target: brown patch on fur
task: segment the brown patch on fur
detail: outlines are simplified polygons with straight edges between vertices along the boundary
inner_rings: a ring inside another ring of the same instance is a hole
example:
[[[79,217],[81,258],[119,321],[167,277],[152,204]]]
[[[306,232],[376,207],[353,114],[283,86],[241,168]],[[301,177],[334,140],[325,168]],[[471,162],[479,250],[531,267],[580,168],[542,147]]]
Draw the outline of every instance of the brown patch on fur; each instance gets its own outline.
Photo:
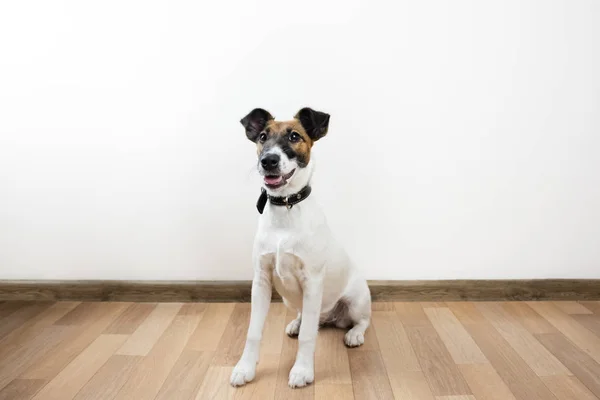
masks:
[[[289,146],[295,154],[299,162],[305,165],[310,161],[310,152],[314,142],[307,133],[299,121],[295,119],[288,121],[278,121],[272,120],[268,122],[264,130],[267,134],[267,141],[265,144],[273,140],[279,144],[285,152],[285,146]],[[297,132],[302,139],[297,142],[293,142],[289,141],[289,137],[292,132]],[[257,140],[257,152],[259,156],[263,149],[264,144]]]

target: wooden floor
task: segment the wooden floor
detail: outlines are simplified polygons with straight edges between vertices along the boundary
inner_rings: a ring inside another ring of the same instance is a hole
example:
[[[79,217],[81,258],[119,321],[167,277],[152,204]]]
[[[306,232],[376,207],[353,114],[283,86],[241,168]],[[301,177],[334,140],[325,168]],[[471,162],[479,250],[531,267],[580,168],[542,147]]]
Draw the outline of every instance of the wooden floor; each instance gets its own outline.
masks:
[[[372,325],[367,332],[366,343],[358,349],[346,349],[342,340],[344,331],[324,328],[319,334],[316,358],[316,383],[306,388],[292,390],[287,387],[287,376],[294,360],[297,341],[284,335],[285,324],[295,316],[280,304],[273,304],[266,324],[260,363],[255,382],[237,390],[229,386],[228,377],[242,350],[249,317],[249,304],[137,303],[46,303],[0,302],[0,399],[60,399],[252,399],[333,399],[526,400],[588,400],[600,398],[600,302],[408,303],[374,303]]]

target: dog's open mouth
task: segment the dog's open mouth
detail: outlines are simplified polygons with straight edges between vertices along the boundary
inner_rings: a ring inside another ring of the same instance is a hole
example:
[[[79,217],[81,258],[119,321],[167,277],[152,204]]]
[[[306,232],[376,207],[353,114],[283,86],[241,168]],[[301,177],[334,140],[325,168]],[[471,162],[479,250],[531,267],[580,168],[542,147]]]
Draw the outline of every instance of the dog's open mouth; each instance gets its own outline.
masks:
[[[265,175],[264,177],[264,181],[266,186],[271,189],[275,189],[280,187],[286,184],[288,179],[290,179],[293,175],[295,173],[295,169],[294,168],[291,172],[285,175]]]

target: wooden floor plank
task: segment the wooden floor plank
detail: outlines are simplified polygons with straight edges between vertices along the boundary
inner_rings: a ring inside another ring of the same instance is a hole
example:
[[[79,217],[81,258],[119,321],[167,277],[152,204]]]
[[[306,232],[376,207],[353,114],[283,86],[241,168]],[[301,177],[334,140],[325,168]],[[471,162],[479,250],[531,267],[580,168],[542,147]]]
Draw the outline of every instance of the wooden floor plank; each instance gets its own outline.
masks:
[[[433,400],[433,396],[421,368],[405,330],[398,316],[395,312],[377,311],[372,313],[372,321],[378,341],[383,362],[387,372],[393,394],[397,399],[412,400]]]
[[[441,301],[442,302],[432,301],[426,301],[424,302],[420,302],[421,306],[425,309],[426,308],[447,308],[447,306],[445,302]]]
[[[33,302],[20,308],[19,308],[4,318],[3,319],[0,324],[0,339],[2,339],[13,331],[50,307],[53,304],[49,302]]]
[[[397,315],[406,331],[422,371],[429,385],[432,394],[436,396],[463,395],[470,395],[471,391],[437,332],[423,309],[429,303],[407,303],[395,303]],[[439,305],[447,305],[445,302]]]
[[[130,335],[134,333],[136,329],[137,329],[156,307],[157,303],[133,303],[105,329],[104,333],[111,334],[126,334]]]
[[[135,398],[137,400],[154,399],[158,394],[184,349],[190,337],[199,324],[200,316],[185,316],[181,315],[173,318],[171,323],[164,332],[148,354],[134,367],[127,382],[123,386],[116,397],[116,399],[131,399]],[[170,321],[170,313],[164,318]]]
[[[465,324],[466,329],[476,342],[498,374],[513,394],[519,400],[554,400],[553,394],[549,391],[541,380],[513,348],[509,345],[495,328],[491,324],[483,323],[478,324]]]
[[[0,323],[2,323],[2,320],[6,317],[20,309],[25,307],[31,304],[30,302],[22,301],[6,301],[1,303],[0,304]]]
[[[589,315],[573,315],[572,317],[579,323],[584,327],[595,334],[596,336],[600,337],[600,315],[594,314]]]
[[[161,303],[155,307],[147,317],[131,335],[122,348],[118,350],[117,354],[124,355],[130,355],[147,356],[157,341],[171,323],[179,311],[182,305],[181,303]]]
[[[107,303],[97,302],[84,302],[78,304],[53,324],[63,326],[82,326],[89,323],[91,316],[101,314],[107,306]],[[131,303],[120,303],[125,308],[131,305]]]
[[[250,304],[246,303],[238,303],[235,307],[228,324],[223,334],[216,350],[212,365],[231,366],[235,366],[242,355],[245,344],[246,335],[248,330],[250,315]]]
[[[394,397],[383,361],[379,352],[375,351],[349,351],[350,369],[351,369],[353,390],[355,398],[368,400],[369,399],[377,400],[394,399]]]
[[[44,328],[34,337],[26,343],[19,347],[17,351],[11,353],[6,357],[3,358],[0,364],[0,390],[4,387],[11,381],[19,376],[28,369],[36,365],[44,357],[49,353],[51,353],[61,344],[73,334],[73,328],[62,326],[49,326]],[[39,379],[47,382],[49,379]]]
[[[57,302],[41,313],[27,321],[22,325],[0,340],[0,360],[8,358],[10,353],[17,351],[41,332],[41,330],[53,324],[80,303],[74,302]]]
[[[447,302],[446,304],[448,307],[463,325],[470,324],[483,323],[487,323],[487,321],[483,315],[479,312],[476,306],[476,303],[466,302]]]
[[[515,400],[514,396],[510,390],[496,371],[494,367],[489,364],[480,364],[478,365],[460,365],[459,368],[462,374],[466,380],[474,395],[477,400]]]
[[[101,335],[84,350],[43,388],[37,394],[33,400],[65,400],[74,398],[78,392],[92,377],[127,339],[127,335]]]
[[[463,395],[471,394],[471,391],[461,374],[448,351],[432,325],[407,328],[407,333],[423,372],[428,382],[434,396]]]
[[[579,303],[591,311],[595,314],[600,315],[600,301],[580,301]]]
[[[456,364],[484,364],[489,362],[474,341],[452,312],[446,307],[439,307],[435,308],[424,308],[425,312]]]
[[[393,302],[373,302],[371,308],[372,312],[379,311],[395,311],[395,307]]]
[[[389,369],[386,355],[382,352],[382,357],[388,373],[388,377],[393,394],[396,399],[411,400],[433,400],[434,398],[429,384],[422,371],[415,371],[399,369]]]
[[[425,313],[421,304],[417,302],[396,302],[394,304],[396,312],[402,323],[405,327],[409,327],[430,326],[430,322]]]
[[[265,325],[255,380],[241,388],[231,388],[229,379],[233,366],[239,359],[245,342],[250,304],[166,303],[19,303],[11,305],[0,302],[0,314],[4,309],[6,322],[12,320],[12,328],[0,341],[0,400],[45,399],[107,400],[118,399],[211,399],[260,400],[331,399],[476,400],[600,400],[600,364],[593,357],[598,351],[600,323],[599,302],[486,302],[374,303],[371,323],[364,346],[348,350],[343,343],[345,329],[326,328],[320,329],[315,357],[315,382],[306,388],[291,389],[287,386],[288,376],[296,357],[297,341],[284,335],[285,325],[297,315],[280,303],[272,304]],[[121,355],[127,344],[143,355]],[[132,344],[135,334],[139,340]]]
[[[538,340],[569,368],[570,371],[593,393],[600,398],[600,364],[596,363],[590,356],[568,340],[561,334],[543,334],[537,336]]]
[[[546,385],[552,392],[558,400],[597,400],[597,397],[592,394],[575,376],[554,376],[552,377],[543,377],[542,379]]]
[[[113,399],[117,394],[128,379],[133,369],[144,357],[137,356],[112,355],[108,360],[84,386],[75,396],[75,400],[98,400]]]
[[[582,314],[593,314],[593,312],[581,304],[575,301],[556,301],[551,303],[555,305],[555,306],[565,313],[573,315]]]
[[[375,327],[375,331],[386,366],[387,367],[393,366],[393,370],[401,369],[411,371],[420,371],[421,368],[402,322],[395,312],[381,312],[377,311],[372,313],[372,323]]]
[[[157,395],[156,400],[189,399],[195,397],[202,383],[214,355],[213,352],[202,352],[186,349],[180,356]]]
[[[502,308],[500,303],[483,303],[478,305],[478,309],[488,320],[502,336],[518,353],[538,376],[565,375],[570,375],[568,370],[558,359],[536,340],[534,336],[522,326],[509,314]]]
[[[354,398],[353,389],[352,384],[323,384],[315,387],[315,400],[353,400]]]
[[[203,315],[207,307],[207,303],[186,303],[185,302],[178,313],[178,315],[199,315],[197,316]]]
[[[545,319],[525,303],[521,302],[507,302],[502,304],[502,307],[526,329],[532,334],[556,333],[559,331]]]
[[[32,399],[35,395],[47,382],[43,380],[15,379],[8,385],[4,389],[0,390],[0,400],[28,400]]]
[[[36,364],[31,366],[21,377],[31,379],[44,379],[49,381],[53,378],[68,364],[93,342],[112,321],[126,308],[126,304],[122,303],[102,303],[103,307],[97,309],[93,314],[89,314],[84,324],[80,326],[63,326],[66,328],[72,328],[70,335],[64,337],[60,344],[47,353]]]
[[[345,331],[333,328],[326,328],[319,331],[317,341],[315,359],[315,377],[317,384],[352,384],[349,361],[348,351],[343,342]]]
[[[202,382],[195,398],[197,400],[207,400],[234,399],[236,395],[236,389],[228,384],[233,367],[225,366],[210,366],[207,370],[205,378]],[[131,399],[137,399],[137,397],[131,397]]]
[[[207,306],[196,330],[188,342],[188,349],[199,351],[216,351],[220,341],[227,326],[236,303],[214,303]]]
[[[577,322],[573,317],[563,312],[552,304],[545,302],[528,302],[529,306],[545,318],[561,332],[565,336],[594,359],[598,363],[600,363],[600,338]]]

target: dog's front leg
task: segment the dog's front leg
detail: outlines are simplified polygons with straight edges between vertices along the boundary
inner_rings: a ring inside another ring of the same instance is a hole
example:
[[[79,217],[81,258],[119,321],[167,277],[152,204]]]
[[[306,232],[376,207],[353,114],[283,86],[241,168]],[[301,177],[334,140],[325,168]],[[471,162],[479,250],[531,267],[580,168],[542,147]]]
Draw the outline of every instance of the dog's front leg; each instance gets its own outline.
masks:
[[[251,299],[251,316],[244,350],[242,356],[233,371],[230,380],[231,386],[241,386],[255,378],[256,366],[259,360],[260,344],[265,321],[268,313],[272,294],[271,275],[267,270],[259,266],[256,270],[252,284]]]
[[[298,350],[295,363],[290,372],[288,385],[293,388],[305,386],[314,381],[314,356],[319,322],[323,291],[323,277],[319,275],[306,279],[303,290],[302,321],[300,328],[298,339]]]

